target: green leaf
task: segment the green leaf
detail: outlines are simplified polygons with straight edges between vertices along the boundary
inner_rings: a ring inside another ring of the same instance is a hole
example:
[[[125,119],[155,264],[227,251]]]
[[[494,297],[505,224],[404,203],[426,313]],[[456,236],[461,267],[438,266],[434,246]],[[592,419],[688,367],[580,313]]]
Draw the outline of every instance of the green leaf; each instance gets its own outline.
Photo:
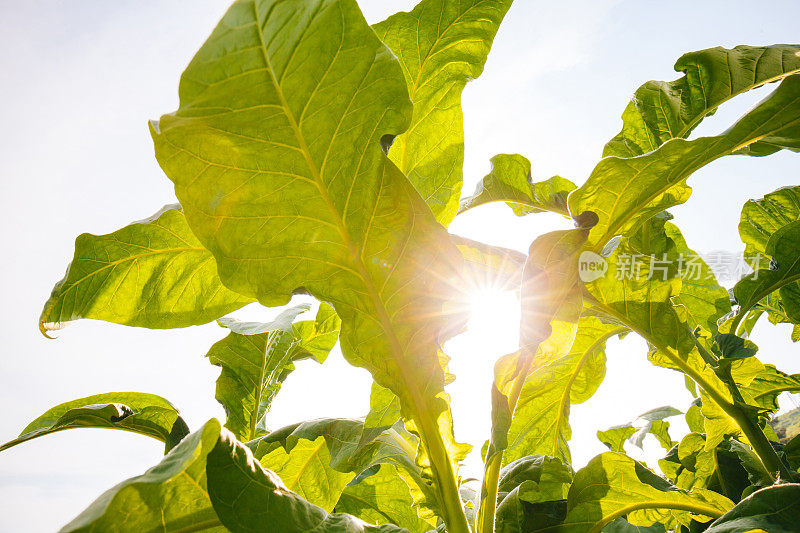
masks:
[[[577,472],[568,496],[568,511],[565,522],[558,531],[568,532],[599,533],[604,526],[621,516],[625,516],[632,525],[650,526],[654,523],[688,525],[691,519],[702,521],[718,517],[733,506],[731,501],[715,492],[699,489],[688,492],[676,487],[624,454],[607,452],[593,458],[587,466]]]
[[[588,238],[593,251],[600,251],[613,236],[631,234],[648,219],[670,207],[687,201],[692,191],[686,181],[694,171],[723,156],[733,154],[766,155],[783,148],[795,151],[800,150],[800,76],[789,76],[771,94],[724,133],[713,137],[704,137],[689,141],[678,138],[668,141],[652,152],[633,158],[607,157],[599,162],[584,185],[569,195],[569,210],[574,216],[589,211],[595,212],[600,219]]]
[[[499,154],[491,158],[491,171],[479,182],[473,196],[461,199],[459,213],[487,203],[503,201],[519,216],[541,212],[553,212],[569,217],[567,206],[567,195],[577,187],[570,181],[557,175],[541,182],[532,182],[530,161],[519,154]]]
[[[732,49],[718,47],[685,54],[675,63],[675,70],[685,72],[684,76],[672,82],[649,81],[638,89],[622,115],[623,130],[604,147],[603,156],[633,157],[653,151],[672,138],[686,138],[704,117],[713,114],[719,105],[740,94],[767,83],[777,81],[789,75],[800,72],[799,46],[777,45],[764,47],[738,46]]]
[[[613,427],[607,430],[597,432],[597,437],[613,451],[618,452],[624,452],[623,447],[625,440],[642,449],[644,437],[649,433],[654,435],[665,450],[669,451],[677,442],[673,442],[668,432],[669,423],[663,419],[681,414],[682,412],[672,407],[666,406],[651,410],[638,416],[629,423]]]
[[[411,181],[431,208],[439,221],[447,225],[456,214],[463,181],[464,138],[461,94],[467,82],[480,76],[497,30],[513,0],[470,0],[455,2],[447,0],[423,0],[410,12],[400,12],[373,26],[376,33],[399,59],[414,107],[410,128],[395,139],[389,152],[390,158]]]
[[[235,441],[230,434],[223,432],[216,441],[216,445],[208,456],[208,483],[210,498],[221,522],[233,533],[277,532],[288,533],[326,532],[335,533],[398,533],[406,530],[391,525],[371,526],[352,516],[344,514],[329,514],[323,509],[305,501],[287,489],[276,475],[261,466],[247,447]]]
[[[208,323],[253,301],[225,288],[220,281],[214,259],[191,232],[179,205],[168,205],[151,217],[106,235],[83,234],[76,239],[74,256],[64,278],[56,284],[40,316],[40,328],[43,333],[60,328],[70,321],[86,318],[155,329],[176,328]]]
[[[630,439],[638,430],[630,424],[617,426],[604,430],[597,430],[597,438],[612,451],[617,452],[624,452],[624,443]]]
[[[765,254],[767,243],[772,235],[784,226],[796,221],[800,220],[800,185],[791,187],[783,187],[758,199],[751,199],[744,204],[738,228],[742,240],[746,245],[745,256],[754,256],[758,254]]]
[[[272,432],[246,444],[253,452],[256,459],[263,460],[276,449],[282,449],[289,455],[301,441],[316,441],[322,436],[325,440],[330,467],[341,473],[358,474],[378,464],[391,464],[399,467],[406,478],[412,480],[418,492],[424,493],[427,498],[431,495],[420,468],[415,462],[418,443],[417,439],[402,428],[402,424],[396,424],[391,428],[366,428],[361,420],[331,418],[314,420],[291,425]]]
[[[692,326],[700,326],[713,335],[718,331],[717,320],[732,311],[730,295],[727,289],[719,285],[712,270],[698,254],[689,248],[678,227],[668,221],[664,226],[665,233],[675,246],[675,250],[679,255],[679,275],[681,279],[680,293],[672,298],[673,303],[683,305],[687,312],[687,319]]]
[[[450,238],[456,245],[464,258],[465,262],[463,281],[467,288],[480,290],[488,287],[500,291],[518,291],[521,285],[523,268],[527,257],[518,251],[486,244],[455,235]]]
[[[777,369],[774,365],[766,364],[764,371],[755,376],[748,386],[741,388],[741,392],[750,405],[755,405],[771,412],[779,410],[778,397],[782,392],[800,392],[800,374],[795,374],[789,375]]]
[[[210,363],[223,367],[217,382],[216,398],[224,406],[227,416],[226,426],[240,440],[251,440],[265,433],[265,417],[274,398],[280,389],[282,383],[294,369],[294,361],[312,358],[321,363],[336,343],[340,322],[332,308],[323,302],[320,306],[315,320],[292,323],[296,316],[309,309],[308,305],[296,306],[285,311],[269,324],[243,323],[229,318],[219,322],[231,330],[229,335],[212,346],[207,354]]]
[[[800,518],[800,484],[782,484],[758,490],[745,499],[711,524],[705,533],[736,533],[744,531],[766,531],[770,533],[789,533],[796,531],[798,522]]]
[[[139,476],[129,479],[106,491],[75,519],[62,529],[63,533],[107,531],[138,533],[146,531],[208,531],[219,533],[227,531],[220,522],[209,498],[206,474],[207,459],[220,440],[220,423],[212,419],[200,430],[188,436],[165,456],[161,463]]]
[[[193,231],[215,256],[224,284],[269,306],[285,304],[294,293],[303,291],[332,304],[342,321],[341,347],[346,360],[371,372],[375,381],[398,395],[410,428],[424,436],[421,461],[445,484],[441,498],[456,500],[456,462],[450,454],[458,448],[451,434],[439,431],[449,407],[443,392],[444,374],[437,356],[443,331],[452,329],[454,319],[443,312],[444,303],[453,299],[458,288],[449,285],[460,271],[461,256],[414,187],[383,152],[381,140],[405,132],[413,117],[402,66],[366,23],[354,0],[310,0],[301,3],[270,0],[241,0],[235,3],[183,73],[178,111],[150,124],[158,161],[173,183]]]
[[[709,479],[714,473],[716,467],[714,457],[715,450],[707,450],[705,435],[698,433],[692,432],[683,437],[677,446],[673,447],[664,458],[659,460],[659,466],[664,474],[678,487],[685,490],[690,490],[694,488],[707,488],[709,484]]]
[[[558,524],[564,519],[566,512],[566,500],[572,477],[571,469],[559,460],[551,457],[538,455],[525,457],[513,462],[503,469],[500,475],[498,494],[498,502],[495,533],[516,533],[522,531],[534,531],[544,527]]]
[[[527,455],[542,454],[559,458],[568,463],[571,459],[568,443],[571,437],[569,418],[571,404],[581,403],[589,399],[597,389],[605,376],[605,343],[611,337],[625,333],[627,328],[617,325],[604,324],[594,317],[582,317],[570,353],[534,370],[525,382],[508,431],[508,446],[503,459],[509,463]]]
[[[401,412],[399,402],[397,396],[387,389],[373,382],[370,397],[370,410],[365,419],[364,424],[365,428],[378,428],[382,429],[392,427],[401,417]]]
[[[419,517],[413,505],[413,500],[409,492],[409,488],[394,466],[387,464],[382,464],[377,472],[357,480],[347,486],[339,499],[335,509],[337,513],[348,513],[369,523],[380,524],[393,524],[406,529],[411,533],[424,533],[432,529],[433,525]]]
[[[0,447],[1,451],[30,440],[63,430],[79,428],[100,428],[117,429],[142,434],[156,439],[164,443],[167,452],[180,442],[189,432],[188,427],[176,408],[162,397],[151,394],[134,392],[113,392],[85,397],[61,404],[50,409],[26,426],[18,437]]]
[[[345,487],[354,477],[354,473],[345,473],[334,470],[330,465],[331,461],[331,456],[326,443],[325,437],[321,436],[314,440],[299,439],[289,453],[283,447],[277,447],[260,459],[261,464],[279,476],[285,486],[308,501],[328,511],[332,511]]]
[[[734,287],[733,291],[740,308],[737,318],[745,314],[771,293],[779,290],[784,306],[795,298],[792,291],[792,286],[797,284],[800,279],[800,220],[788,224],[776,231],[770,238],[765,247],[765,253],[773,259],[769,268],[761,268],[752,274],[739,281]]]

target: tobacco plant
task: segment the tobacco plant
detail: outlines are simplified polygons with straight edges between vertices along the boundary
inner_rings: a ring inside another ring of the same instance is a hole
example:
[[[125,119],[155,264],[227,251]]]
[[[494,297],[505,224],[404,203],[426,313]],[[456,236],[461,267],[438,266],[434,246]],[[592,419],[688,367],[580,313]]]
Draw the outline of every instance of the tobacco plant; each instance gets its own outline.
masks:
[[[228,333],[208,350],[209,363],[221,367],[216,393],[228,416],[224,425],[213,419],[191,432],[172,403],[144,393],[105,393],[60,404],[37,418],[3,449],[59,430],[102,426],[147,435],[165,443],[165,458],[153,468],[106,491],[63,531],[426,532],[770,531],[795,531],[800,517],[800,439],[781,444],[767,423],[782,391],[800,391],[800,375],[788,375],[756,358],[757,346],[747,338],[758,318],[795,324],[792,340],[800,339],[800,186],[786,187],[744,205],[739,229],[748,256],[764,257],[730,291],[719,285],[706,262],[682,260],[693,253],[666,210],[689,200],[691,173],[725,155],[765,157],[780,150],[800,151],[800,45],[741,46],[688,53],[676,61],[677,81],[650,81],[638,89],[622,114],[623,129],[604,146],[602,159],[580,187],[559,176],[533,183],[528,162],[522,155],[499,154],[473,196],[461,199],[464,141],[460,100],[465,83],[481,74],[491,43],[512,0],[423,0],[413,9],[369,27],[354,0],[237,0],[181,76],[179,109],[149,124],[157,158],[181,202],[108,235],[78,236],[73,261],[46,303],[39,323],[44,334],[80,317],[148,328],[177,328],[217,321]],[[470,447],[455,441],[446,384],[452,380],[441,345],[465,324],[464,298],[471,284],[488,277],[519,292],[521,311],[519,350],[497,360],[492,391],[492,431],[483,453],[486,471],[479,491],[470,491],[458,468]],[[682,413],[672,407],[652,410],[633,422],[597,432],[609,449],[575,472],[570,458],[570,405],[588,400],[604,378],[606,340],[631,333],[646,339],[651,363],[683,374],[696,400],[684,409],[690,433],[673,442],[666,418]],[[268,409],[298,359],[324,360],[337,341],[347,361],[370,372],[374,380],[368,415],[362,419],[317,419],[270,431]],[[445,227],[459,214],[489,202],[505,202],[519,217],[549,211],[563,216],[565,229],[536,237],[526,255],[451,235]],[[731,98],[767,83],[776,85],[767,97],[719,135],[689,139],[695,126]],[[246,305],[283,306],[299,293],[318,299],[316,319],[298,320],[309,305],[290,307],[269,323],[246,323],[225,316]],[[625,442],[640,444],[650,434],[665,447],[659,474],[625,454]],[[619,277],[631,255],[643,261],[641,269]]]

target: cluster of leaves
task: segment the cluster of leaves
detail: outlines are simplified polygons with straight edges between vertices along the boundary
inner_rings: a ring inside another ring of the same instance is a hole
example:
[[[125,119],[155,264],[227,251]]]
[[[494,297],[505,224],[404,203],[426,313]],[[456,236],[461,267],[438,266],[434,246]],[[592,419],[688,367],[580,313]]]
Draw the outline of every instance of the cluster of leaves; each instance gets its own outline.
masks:
[[[159,465],[108,490],[63,531],[406,532],[665,531],[791,531],[800,517],[800,439],[781,445],[766,423],[783,391],[800,391],[800,378],[759,362],[748,335],[759,317],[795,324],[793,340],[800,338],[800,187],[784,188],[745,205],[739,230],[749,252],[771,259],[728,292],[701,260],[700,275],[689,276],[680,256],[692,252],[666,210],[689,199],[688,178],[699,168],[726,155],[766,156],[780,150],[800,151],[800,46],[714,48],[684,55],[675,66],[684,75],[673,82],[649,82],[639,88],[623,114],[623,129],[604,147],[603,158],[581,187],[559,176],[533,183],[528,160],[519,155],[498,154],[474,195],[460,200],[464,146],[460,94],[467,81],[480,75],[495,34],[512,0],[422,0],[416,8],[369,27],[354,0],[237,0],[182,75],[179,109],[150,124],[157,157],[181,203],[108,235],[77,237],[74,260],[46,303],[39,324],[44,333],[80,317],[149,328],[175,328],[217,321],[230,332],[206,354],[221,370],[215,395],[227,412],[224,427],[213,418],[193,433],[167,399],[140,393],[106,393],[61,404],[40,416],[2,449],[54,432],[79,427],[117,428],[163,441],[167,454]],[[455,441],[446,386],[452,379],[441,345],[463,325],[463,288],[484,279],[519,291],[522,312],[519,350],[498,360],[491,394],[493,427],[484,455],[486,470],[480,493],[471,492],[457,472],[470,447]],[[666,407],[597,434],[610,449],[575,472],[571,464],[569,410],[592,396],[605,376],[605,341],[631,333],[647,340],[651,363],[682,373],[696,398],[685,414],[691,433],[673,442],[666,419],[681,412]],[[324,361],[338,340],[347,362],[369,370],[375,381],[365,419],[318,419],[271,431],[266,421],[271,402],[298,359]],[[526,255],[450,235],[445,228],[458,213],[495,201],[507,203],[518,216],[556,212],[575,227],[540,236]],[[718,136],[687,139],[696,125],[727,100],[756,87],[778,82],[772,94]],[[320,300],[315,320],[296,321],[309,306],[290,307],[269,323],[245,323],[224,316],[248,304],[283,306],[298,292]],[[639,444],[651,433],[666,449],[660,476],[625,454],[624,442]],[[615,277],[615,267],[631,254],[643,258],[642,275]],[[579,270],[590,261],[608,265],[606,274]],[[655,278],[645,273],[655,260],[668,263]]]

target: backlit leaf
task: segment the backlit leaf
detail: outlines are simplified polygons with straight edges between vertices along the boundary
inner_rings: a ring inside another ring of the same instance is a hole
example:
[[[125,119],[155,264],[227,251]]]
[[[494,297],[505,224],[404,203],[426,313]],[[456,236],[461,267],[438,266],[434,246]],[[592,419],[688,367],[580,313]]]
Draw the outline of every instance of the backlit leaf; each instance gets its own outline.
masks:
[[[607,157],[599,162],[584,185],[569,195],[569,209],[574,216],[590,210],[600,217],[589,238],[593,249],[598,252],[613,236],[632,233],[646,220],[670,207],[687,201],[692,191],[686,181],[696,170],[722,156],[737,153],[762,156],[783,148],[795,151],[800,150],[800,76],[789,76],[765,99],[722,134],[688,141],[678,138],[668,141],[652,152],[633,158]]]
[[[126,480],[105,492],[77,517],[61,530],[65,533],[111,531],[123,533],[141,533],[147,531],[207,531],[217,533],[227,531],[220,522],[209,498],[206,473],[207,459],[219,442],[221,425],[213,419],[196,432],[188,436],[179,444],[156,466],[139,476]]]
[[[85,397],[61,404],[50,409],[26,426],[18,437],[0,447],[0,451],[7,449],[26,441],[63,430],[79,428],[100,428],[117,429],[141,434],[157,439],[164,443],[167,452],[189,433],[188,427],[176,408],[162,397],[151,394],[132,392],[113,392]]]
[[[461,94],[467,82],[480,76],[497,30],[513,0],[468,0],[455,2],[448,0],[423,0],[411,11],[398,13],[373,26],[377,34],[399,59],[414,107],[410,128],[395,139],[389,152],[390,158],[417,188],[440,222],[447,225],[456,214],[463,180],[464,139]]]
[[[507,203],[518,216],[541,212],[552,212],[568,216],[567,195],[577,187],[570,181],[557,175],[541,182],[533,183],[531,173],[531,164],[525,157],[515,154],[498,154],[491,159],[492,170],[479,183],[473,195],[461,200],[459,212],[460,213],[486,203],[502,201]]]
[[[150,125],[158,161],[173,182],[193,231],[215,256],[224,284],[269,306],[285,304],[294,293],[303,291],[332,304],[343,323],[341,338],[342,353],[350,363],[368,369],[378,383],[398,395],[410,428],[429,436],[420,450],[437,457],[420,461],[437,471],[436,479],[454,480],[457,463],[447,454],[455,445],[452,435],[439,432],[439,418],[449,409],[443,391],[444,376],[438,358],[442,331],[452,328],[454,318],[443,315],[443,303],[452,300],[456,289],[450,285],[460,272],[461,256],[414,187],[383,152],[381,141],[404,132],[412,122],[412,110],[402,66],[367,24],[354,0],[311,0],[307,1],[241,0],[233,5],[182,75],[179,110]]]
[[[777,45],[764,47],[739,46],[729,49],[718,47],[685,54],[675,63],[675,70],[685,72],[684,76],[672,82],[649,81],[638,89],[622,115],[623,130],[605,146],[603,156],[633,157],[652,151],[672,138],[686,138],[703,118],[714,113],[718,106],[731,98],[761,85],[779,80],[789,75],[800,73],[800,46]]]
[[[340,322],[332,308],[323,302],[320,306],[315,320],[292,323],[295,317],[308,309],[307,305],[295,307],[283,312],[275,321],[267,324],[255,323],[243,323],[229,319],[219,322],[232,330],[229,335],[212,346],[207,354],[210,363],[223,367],[217,382],[216,398],[224,406],[227,416],[226,426],[240,440],[251,440],[265,433],[264,420],[272,401],[280,389],[282,383],[294,369],[294,361],[312,358],[321,363],[336,343]]]
[[[41,314],[40,329],[44,332],[62,327],[68,322],[82,318],[96,319],[120,324],[158,329],[183,327],[208,323],[253,301],[225,288],[220,281],[213,256],[191,232],[179,205],[169,205],[151,217],[106,235],[83,234],[76,239],[74,257],[63,280],[56,284]]]

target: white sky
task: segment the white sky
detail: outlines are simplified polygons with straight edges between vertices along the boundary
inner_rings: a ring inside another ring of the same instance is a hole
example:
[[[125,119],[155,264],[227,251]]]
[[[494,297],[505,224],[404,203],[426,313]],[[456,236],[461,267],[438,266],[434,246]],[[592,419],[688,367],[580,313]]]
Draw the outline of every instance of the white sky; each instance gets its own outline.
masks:
[[[178,76],[226,8],[227,1],[0,1],[0,104],[5,125],[0,132],[0,163],[3,258],[0,265],[2,351],[0,441],[8,440],[48,407],[75,398],[108,391],[144,391],[162,395],[179,407],[193,428],[224,413],[213,397],[218,370],[203,359],[208,347],[225,333],[215,325],[157,332],[84,320],[61,332],[58,341],[46,341],[36,329],[39,310],[72,256],[74,237],[83,232],[106,233],[144,217],[174,200],[171,184],[156,164],[146,122],[176,108]],[[464,91],[466,139],[465,194],[488,170],[488,158],[499,152],[519,152],[532,160],[536,180],[558,173],[581,184],[597,161],[604,143],[619,130],[621,113],[631,93],[647,79],[675,79],[672,65],[683,52],[719,45],[797,43],[800,2],[771,1],[768,8],[742,1],[673,2],[516,0],[499,33],[484,74]],[[52,531],[67,522],[107,488],[159,461],[163,446],[152,440],[119,431],[67,431],[0,453],[0,532]],[[699,252],[742,250],[736,229],[742,203],[786,184],[797,184],[800,165],[795,154],[782,153],[765,159],[727,158],[700,171],[690,182],[696,190],[688,204],[672,210],[690,245]],[[670,403],[684,410],[690,400],[679,374],[650,366],[645,360],[645,344],[634,337],[610,343],[607,379],[592,400],[573,409],[575,467],[605,449],[594,436],[596,430],[627,421],[651,408]],[[479,448],[488,435],[490,370],[496,357],[515,348],[514,310],[506,317],[483,314],[469,332],[448,344],[457,381],[449,390],[453,398],[457,436]],[[270,427],[318,416],[360,416],[366,412],[370,381],[365,371],[344,364],[338,349],[323,367],[305,363],[288,379],[271,412]],[[567,226],[566,222],[544,214],[518,219],[500,206],[480,208],[458,219],[450,229],[469,237],[522,250],[540,233]],[[788,341],[789,327],[773,327],[764,321],[755,331],[761,359],[793,373],[800,371],[799,349]],[[767,93],[738,99],[704,124],[698,134],[714,134]],[[370,22],[412,7],[413,0],[361,0]],[[464,475],[479,477],[479,460],[472,458]],[[254,315],[269,318],[275,311],[255,311]]]

